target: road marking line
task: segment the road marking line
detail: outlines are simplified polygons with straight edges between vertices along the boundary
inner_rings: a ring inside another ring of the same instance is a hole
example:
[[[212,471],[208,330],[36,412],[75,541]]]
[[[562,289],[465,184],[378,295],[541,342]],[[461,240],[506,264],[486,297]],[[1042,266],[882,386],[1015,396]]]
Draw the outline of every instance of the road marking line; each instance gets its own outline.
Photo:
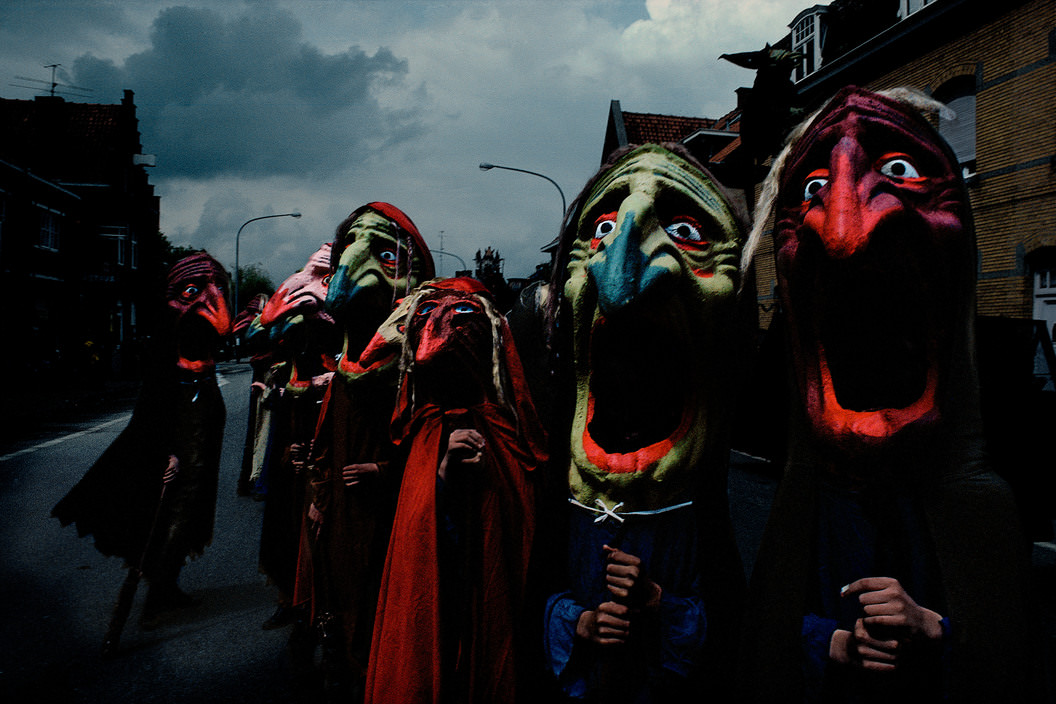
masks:
[[[126,422],[132,417],[130,413],[90,428],[59,437],[15,452],[0,456],[0,462],[6,461],[11,459],[43,449],[45,449],[90,433],[96,432],[117,423]]]
[[[101,430],[111,425],[121,422],[126,422],[131,418],[131,414],[127,414],[120,417],[93,427],[67,435],[30,447],[4,455],[0,455],[0,462],[6,461],[27,454],[54,446],[66,441],[74,439],[81,436]],[[219,371],[216,376],[218,387],[222,387],[230,383]]]

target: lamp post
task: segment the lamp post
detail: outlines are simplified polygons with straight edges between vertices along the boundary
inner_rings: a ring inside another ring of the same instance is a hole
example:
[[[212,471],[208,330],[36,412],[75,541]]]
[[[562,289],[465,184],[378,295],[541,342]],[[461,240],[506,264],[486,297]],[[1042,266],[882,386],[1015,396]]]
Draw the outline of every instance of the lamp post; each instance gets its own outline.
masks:
[[[236,248],[235,271],[234,294],[234,303],[232,313],[233,316],[239,314],[239,284],[240,280],[239,261],[239,245],[240,235],[245,226],[254,221],[270,218],[281,217],[286,217],[301,218],[301,212],[294,212],[261,216],[252,218],[243,223],[236,234]]]
[[[430,251],[433,255],[438,254],[449,256],[454,258],[458,260],[462,266],[463,271],[467,268],[466,264],[463,258],[455,254],[438,249],[430,249]]]
[[[536,176],[544,179],[553,184],[560,194],[562,204],[561,211],[561,216],[563,219],[566,209],[566,203],[564,193],[558,184],[551,178],[543,174],[523,169],[512,167],[496,165],[485,162],[483,162],[478,165],[483,172],[494,168],[519,172]]]

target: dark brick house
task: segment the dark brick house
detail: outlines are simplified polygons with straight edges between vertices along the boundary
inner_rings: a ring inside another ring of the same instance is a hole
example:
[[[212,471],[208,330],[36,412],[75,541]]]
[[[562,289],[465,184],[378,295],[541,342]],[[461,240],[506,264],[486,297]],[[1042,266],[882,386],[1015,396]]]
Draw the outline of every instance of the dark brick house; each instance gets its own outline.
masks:
[[[73,103],[52,95],[29,100],[0,100],[0,285],[17,304],[7,308],[6,336],[19,344],[2,346],[4,367],[20,381],[58,369],[70,381],[72,373],[97,379],[136,372],[136,347],[149,330],[156,303],[161,244],[159,233],[159,201],[144,169],[154,158],[143,154],[132,91],[127,91],[118,105]]]

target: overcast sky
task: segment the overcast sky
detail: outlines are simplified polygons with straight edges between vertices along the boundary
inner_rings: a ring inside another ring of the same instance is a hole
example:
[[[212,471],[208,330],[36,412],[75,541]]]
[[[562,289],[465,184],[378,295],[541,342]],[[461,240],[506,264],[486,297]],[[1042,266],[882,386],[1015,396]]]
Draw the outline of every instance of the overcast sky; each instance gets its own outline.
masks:
[[[240,264],[260,263],[277,284],[301,266],[351,210],[374,199],[388,201],[407,212],[431,247],[461,257],[469,267],[476,251],[490,245],[504,256],[506,277],[528,276],[546,258],[539,249],[554,238],[562,215],[559,191],[544,179],[509,171],[479,171],[480,161],[540,172],[558,182],[569,203],[599,165],[610,100],[617,99],[625,111],[718,117],[735,107],[735,88],[752,83],[753,73],[716,58],[722,53],[753,50],[783,38],[797,12],[815,3],[792,0],[219,0],[174,2],[135,0],[1,0],[0,11],[0,97],[32,100],[35,91],[13,86],[19,76],[50,80],[49,64],[59,64],[56,81],[91,89],[89,102],[118,103],[125,88],[134,91],[144,152],[157,155],[149,177],[161,199],[161,229],[173,243],[206,249],[231,269],[235,261],[235,233],[249,218],[299,210],[303,218],[273,218],[249,224],[241,234]],[[460,265],[453,256],[436,255],[439,273],[451,276]]]

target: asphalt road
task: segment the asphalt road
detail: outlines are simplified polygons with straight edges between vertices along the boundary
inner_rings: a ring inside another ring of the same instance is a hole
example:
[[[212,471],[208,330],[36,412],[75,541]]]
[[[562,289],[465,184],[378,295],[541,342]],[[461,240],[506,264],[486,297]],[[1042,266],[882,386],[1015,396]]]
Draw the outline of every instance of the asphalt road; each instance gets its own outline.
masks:
[[[286,654],[287,631],[262,631],[261,625],[274,609],[274,592],[256,568],[262,503],[236,496],[235,488],[248,409],[249,366],[222,365],[222,389],[228,413],[223,450],[214,542],[202,557],[185,567],[180,586],[203,602],[200,606],[168,617],[154,631],[140,629],[139,616],[146,588],[140,585],[117,658],[101,659],[100,646],[125,573],[119,558],[105,558],[94,549],[90,537],[79,538],[73,525],[64,528],[49,514],[52,508],[126,425],[131,406],[74,422],[45,426],[34,436],[5,449],[0,460],[0,549],[3,553],[0,592],[3,616],[0,620],[0,698],[5,702],[297,702]]]
[[[88,538],[78,538],[75,527],[62,527],[49,511],[126,425],[132,404],[91,413],[78,420],[45,423],[35,432],[0,449],[0,701],[90,703],[319,702],[320,693],[294,677],[286,652],[288,629],[265,631],[260,626],[275,608],[275,593],[256,568],[262,504],[235,494],[246,422],[250,373],[248,365],[229,363],[219,366],[227,414],[214,542],[204,555],[184,568],[180,586],[202,602],[199,607],[169,615],[156,630],[142,630],[138,621],[146,588],[140,586],[117,658],[102,659],[99,649],[125,572],[118,559],[100,556]],[[776,485],[776,474],[770,465],[733,452],[730,479],[731,512],[745,568],[750,571]],[[1034,546],[1034,574],[1039,595],[1038,617],[1047,632],[1051,651],[1056,654],[1056,544],[1042,542]]]

